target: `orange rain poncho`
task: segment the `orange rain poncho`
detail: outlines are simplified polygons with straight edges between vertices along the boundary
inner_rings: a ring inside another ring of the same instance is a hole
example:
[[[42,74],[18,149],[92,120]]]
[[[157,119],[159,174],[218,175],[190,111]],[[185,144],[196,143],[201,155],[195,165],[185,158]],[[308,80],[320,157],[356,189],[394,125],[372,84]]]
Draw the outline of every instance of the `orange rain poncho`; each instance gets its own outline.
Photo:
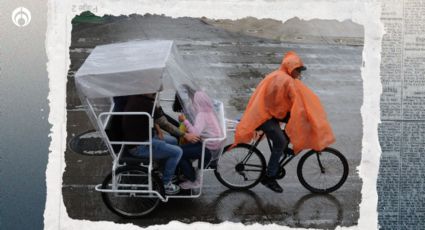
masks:
[[[279,119],[283,119],[289,111],[292,114],[285,129],[293,146],[294,152],[298,153],[304,149],[310,149],[321,150],[331,144],[335,141],[331,126],[327,120],[325,112],[318,97],[306,86],[299,80],[290,76],[290,73],[295,69],[303,66],[303,62],[296,53],[291,51],[286,54],[279,69],[267,75],[259,84],[250,99],[240,122],[236,128],[234,144],[250,142],[254,136],[255,130],[262,124],[273,117]]]

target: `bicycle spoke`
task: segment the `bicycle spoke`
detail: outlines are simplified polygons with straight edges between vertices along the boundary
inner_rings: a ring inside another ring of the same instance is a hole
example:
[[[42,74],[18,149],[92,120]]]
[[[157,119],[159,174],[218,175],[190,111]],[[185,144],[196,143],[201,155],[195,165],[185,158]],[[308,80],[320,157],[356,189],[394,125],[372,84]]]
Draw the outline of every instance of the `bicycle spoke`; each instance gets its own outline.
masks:
[[[256,170],[252,169],[252,170],[245,169],[244,172],[261,172],[261,169]]]
[[[262,166],[261,165],[255,164],[244,164],[245,168],[247,166],[258,168],[260,168],[261,170]]]

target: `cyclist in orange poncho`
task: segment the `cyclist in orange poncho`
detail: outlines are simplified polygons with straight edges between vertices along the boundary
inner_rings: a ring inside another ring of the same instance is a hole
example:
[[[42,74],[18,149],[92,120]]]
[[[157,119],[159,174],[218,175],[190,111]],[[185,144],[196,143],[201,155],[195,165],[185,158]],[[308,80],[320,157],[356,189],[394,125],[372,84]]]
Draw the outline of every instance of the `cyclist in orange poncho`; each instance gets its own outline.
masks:
[[[295,52],[290,51],[284,57],[279,69],[267,75],[259,84],[250,99],[240,122],[236,127],[235,138],[233,146],[239,143],[248,143],[253,139],[256,130],[262,130],[273,143],[266,176],[263,179],[261,183],[276,192],[282,192],[283,190],[275,179],[279,169],[279,161],[285,149],[288,147],[289,141],[280,128],[280,124],[286,116],[290,114],[290,118],[284,130],[293,144],[293,150],[295,154],[299,153],[302,149],[310,149],[321,150],[334,142],[335,140],[332,130],[327,120],[325,112],[318,97],[306,86],[300,81],[301,71],[306,70],[301,59]]]

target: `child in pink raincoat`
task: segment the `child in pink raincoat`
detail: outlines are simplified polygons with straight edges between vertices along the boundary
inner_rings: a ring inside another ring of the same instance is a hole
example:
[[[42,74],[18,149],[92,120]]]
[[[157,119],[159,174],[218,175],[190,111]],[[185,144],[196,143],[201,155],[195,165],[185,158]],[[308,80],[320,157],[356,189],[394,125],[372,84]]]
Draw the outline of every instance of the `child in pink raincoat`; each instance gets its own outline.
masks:
[[[217,138],[222,136],[222,131],[218,119],[214,112],[213,103],[210,97],[205,93],[201,91],[197,91],[194,95],[192,101],[195,114],[194,125],[182,115],[179,116],[179,120],[186,126],[188,132],[199,136],[204,140],[207,138]],[[197,178],[194,170],[191,161],[197,159],[200,161],[202,156],[202,142],[199,142],[182,145],[181,147],[183,150],[183,155],[179,163],[179,165],[182,170],[183,174],[188,180],[180,184],[181,188],[185,189],[196,188],[200,186],[199,178]],[[204,162],[207,163],[211,160],[211,154],[220,150],[222,145],[222,141],[209,141],[204,144],[206,145]]]

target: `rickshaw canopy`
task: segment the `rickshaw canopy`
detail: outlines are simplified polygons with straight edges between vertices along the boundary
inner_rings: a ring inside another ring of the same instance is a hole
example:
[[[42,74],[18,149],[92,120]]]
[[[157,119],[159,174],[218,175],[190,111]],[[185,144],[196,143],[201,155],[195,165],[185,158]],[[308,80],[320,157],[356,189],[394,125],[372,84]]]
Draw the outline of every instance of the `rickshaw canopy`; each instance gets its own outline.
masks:
[[[142,40],[96,46],[75,75],[75,80],[77,88],[81,94],[88,98],[100,98],[152,93],[160,91],[164,88],[173,88],[177,85],[190,83],[189,71],[185,70],[181,62],[173,41],[167,40]]]

